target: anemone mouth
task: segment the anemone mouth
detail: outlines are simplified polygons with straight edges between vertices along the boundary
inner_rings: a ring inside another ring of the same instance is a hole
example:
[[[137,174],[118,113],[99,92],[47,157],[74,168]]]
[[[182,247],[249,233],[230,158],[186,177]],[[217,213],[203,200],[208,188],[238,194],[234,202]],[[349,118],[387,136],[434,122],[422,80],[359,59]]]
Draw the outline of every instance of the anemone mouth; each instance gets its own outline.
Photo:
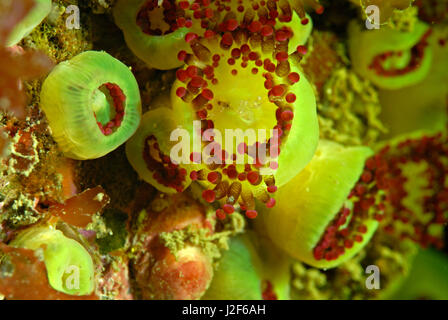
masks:
[[[151,135],[145,139],[143,152],[142,156],[149,171],[153,172],[152,176],[155,181],[160,184],[167,187],[172,188],[179,192],[183,192],[183,184],[186,182],[187,170],[172,162],[169,156],[166,156],[160,149],[155,136]]]
[[[261,52],[257,46],[250,46],[248,41],[239,41],[235,44],[231,34],[227,33],[219,42],[216,36],[213,40],[194,41],[191,47],[196,48],[197,63],[193,62],[189,67],[177,71],[178,85],[176,89],[177,97],[190,104],[192,109],[196,112],[196,119],[209,121],[208,128],[215,128],[224,131],[224,129],[247,129],[256,127],[268,130],[280,125],[284,119],[292,120],[292,104],[297,96],[292,92],[290,92],[291,86],[299,77],[298,73],[291,72],[286,51],[280,51],[277,55],[278,61]],[[247,83],[251,83],[254,90],[247,90]],[[286,79],[287,75],[291,78],[292,82]],[[288,130],[288,125],[281,128]],[[236,37],[242,35],[237,33]],[[273,45],[274,40],[270,39]]]
[[[105,136],[109,136],[115,132],[120,128],[122,122],[125,114],[125,108],[126,98],[122,90],[117,84],[111,83],[105,83],[93,92],[93,101],[92,108],[98,127]]]
[[[245,49],[246,47],[240,47],[236,46],[230,51],[234,53],[230,56],[215,53],[213,57],[216,62],[212,65],[216,66],[213,71],[215,76],[207,87],[213,94],[213,99],[207,102],[206,107],[197,111],[199,118],[213,120],[214,127],[221,130],[224,129],[241,129],[246,130],[254,127],[263,128],[267,130],[274,128],[277,124],[275,117],[276,108],[275,104],[270,101],[264,87],[266,79],[263,75],[262,62],[257,53],[253,54],[258,56],[256,61],[250,61],[249,54],[241,53],[241,48]],[[261,90],[247,90],[246,86],[249,81],[253,87],[263,88]],[[226,117],[232,117],[232,122],[226,121]],[[229,82],[232,82],[232,86],[229,86]]]
[[[426,50],[429,44],[428,39],[432,32],[431,28],[425,33],[415,45],[408,49],[397,51],[390,51],[382,53],[373,57],[371,64],[369,65],[369,69],[374,71],[378,76],[389,77],[400,76],[405,75],[417,70],[422,65],[422,61],[426,58]]]
[[[159,6],[159,0],[149,0],[143,3],[143,4],[137,13],[136,22],[143,33],[153,36],[160,36],[172,33],[179,28],[177,21],[182,17],[185,20],[184,16],[179,16],[178,7],[175,0],[164,0]]]

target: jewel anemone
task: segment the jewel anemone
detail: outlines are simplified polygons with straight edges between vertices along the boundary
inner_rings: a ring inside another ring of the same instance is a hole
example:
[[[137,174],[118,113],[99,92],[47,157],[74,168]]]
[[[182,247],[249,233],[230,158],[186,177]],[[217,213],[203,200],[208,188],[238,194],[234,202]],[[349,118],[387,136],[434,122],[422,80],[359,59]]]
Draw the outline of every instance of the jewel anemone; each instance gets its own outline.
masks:
[[[160,191],[170,194],[172,193],[181,192],[188,187],[191,182],[189,167],[173,163],[170,157],[170,152],[174,145],[168,138],[171,132],[177,128],[178,122],[174,113],[170,108],[170,101],[168,95],[161,95],[152,102],[152,109],[143,115],[141,124],[138,130],[126,144],[126,154],[130,163],[137,172],[141,178],[155,187]]]
[[[378,149],[375,156],[369,159],[366,164],[374,178],[377,188],[384,196],[384,204],[376,218],[381,222],[380,226],[385,232],[395,235],[401,239],[410,239],[424,248],[431,246],[441,249],[444,243],[443,238],[443,230],[448,221],[448,144],[446,134],[418,131],[401,136],[381,145]]]
[[[229,244],[229,250],[224,251],[210,286],[202,298],[202,300],[235,300],[239,299],[248,300],[262,300],[262,279],[256,268],[262,265],[260,258],[256,252],[254,247],[249,238],[243,235],[232,238]]]
[[[358,23],[353,21],[349,26],[349,51],[354,70],[364,77],[371,81],[380,88],[394,90],[413,85],[420,82],[428,75],[432,62],[432,50],[429,44],[429,39],[432,31],[427,24],[420,21],[416,23],[412,31],[406,32],[396,30],[386,27],[379,29],[365,30]]]
[[[183,64],[177,57],[179,52],[191,52],[190,46],[183,39],[192,34],[209,34],[220,28],[226,31],[234,25],[236,21],[245,19],[250,23],[258,14],[259,18],[253,25],[248,27],[253,29],[264,27],[264,34],[272,34],[274,25],[295,30],[295,36],[291,38],[292,52],[298,45],[303,45],[311,32],[312,26],[310,18],[306,14],[300,1],[293,1],[297,13],[293,11],[291,5],[286,1],[243,1],[187,1],[165,0],[161,1],[153,0],[119,0],[115,5],[113,11],[115,22],[123,32],[127,44],[132,51],[150,67],[163,70],[176,68]],[[323,7],[313,0],[312,5],[318,13],[323,13]]]
[[[248,216],[256,217],[255,197],[271,208],[276,202],[271,196],[279,186],[283,185],[306,165],[314,153],[318,139],[318,128],[314,93],[310,85],[298,67],[289,61],[288,48],[288,40],[293,34],[283,27],[268,36],[262,36],[263,26],[258,20],[260,24],[252,31],[245,30],[242,26],[226,32],[222,35],[216,34],[200,38],[195,37],[187,39],[194,53],[182,56],[186,66],[177,71],[177,79],[172,88],[172,107],[175,113],[182,116],[184,126],[192,131],[191,125],[195,119],[201,122],[200,135],[207,140],[202,147],[213,149],[214,159],[203,165],[201,170],[191,172],[191,179],[200,181],[208,190],[204,191],[203,198],[210,203],[220,199],[223,208],[217,212],[222,218],[223,210],[227,213],[232,212],[234,204],[238,203]],[[216,135],[224,136],[226,129],[234,130],[237,141],[218,140]],[[264,137],[259,136],[253,141],[245,135],[248,130],[254,130],[259,134],[260,130],[266,133]],[[265,156],[256,153],[262,146],[266,147],[269,154]],[[261,168],[273,170],[267,174],[261,172]],[[196,163],[194,151],[189,157]]]
[[[182,64],[177,58],[177,52],[189,48],[184,39],[185,35],[189,32],[189,28],[196,28],[197,26],[193,24],[192,17],[178,5],[178,1],[170,0],[163,0],[159,6],[160,1],[156,0],[119,0],[115,5],[113,11],[114,19],[116,24],[123,32],[127,44],[134,54],[142,60],[149,66],[153,68],[165,70],[172,69],[178,67]]]
[[[231,238],[229,244],[229,249],[223,252],[217,268],[210,286],[201,299],[208,300],[288,300],[290,283],[289,269],[290,265],[288,260],[281,254],[269,243],[250,232]]]
[[[138,85],[131,71],[123,63],[104,52],[86,51],[67,61],[57,65],[43,83],[41,94],[41,106],[47,117],[52,133],[60,148],[67,157],[81,160],[101,157],[117,148],[133,135],[139,125],[141,116],[141,103]]]
[[[211,151],[212,161],[205,159],[207,163],[197,163],[197,151],[189,153],[190,166],[175,166],[168,157],[169,144],[161,141],[161,134],[157,134],[156,117],[148,115],[145,119],[144,129],[128,145],[128,157],[136,170],[160,190],[181,191],[189,184],[188,178],[199,182],[208,189],[203,192],[203,199],[210,203],[220,199],[222,208],[217,210],[218,217],[224,218],[226,214],[234,212],[236,203],[252,218],[256,217],[255,199],[259,199],[269,207],[275,206],[275,200],[271,195],[303,168],[312,157],[318,142],[318,128],[314,93],[309,83],[295,64],[290,63],[290,54],[298,55],[296,43],[303,44],[311,31],[311,23],[302,9],[296,15],[288,1],[278,1],[244,4],[213,2],[204,1],[191,4],[180,2],[178,6],[194,11],[193,18],[199,20],[203,33],[189,32],[185,35],[184,42],[190,49],[177,52],[177,59],[186,65],[175,73],[177,77],[171,91],[171,101],[165,111],[156,111],[170,123],[175,124],[189,131],[191,137],[198,133],[193,127],[194,119],[201,122],[200,137],[207,140],[200,146]],[[265,136],[253,141],[247,137],[238,143],[231,141],[228,151],[212,137],[219,131],[224,133],[226,129],[240,130],[244,135],[247,130],[265,129]],[[151,159],[142,159],[149,140],[160,149],[150,158],[160,158],[158,165]],[[261,146],[266,147],[270,155],[264,157],[256,154]],[[291,21],[303,16],[297,29]],[[165,172],[175,178],[167,182]],[[156,172],[154,165],[163,170],[162,174]],[[170,108],[174,111],[170,116],[165,114]],[[316,5],[316,11],[321,12],[321,6]],[[261,168],[268,169],[262,174]]]
[[[12,46],[16,44],[31,32],[35,27],[39,25],[50,12],[52,7],[52,0],[34,0],[34,6],[30,11],[12,30],[8,37],[6,42],[6,46]]]
[[[444,253],[433,249],[429,249],[425,250],[419,250],[415,258],[412,263],[410,273],[406,278],[403,283],[392,295],[389,299],[398,300],[419,300],[423,299],[440,300],[446,300],[448,297],[448,281],[446,269],[446,265],[448,264],[448,259]]]
[[[268,236],[277,246],[285,251],[292,257],[317,268],[329,268],[334,267],[354,256],[369,240],[377,228],[378,222],[370,216],[377,205],[376,197],[365,191],[370,189],[369,181],[364,174],[364,163],[374,152],[368,147],[345,147],[333,142],[321,140],[315,155],[309,164],[284,187],[278,190],[276,196],[278,204],[270,210],[263,211],[260,217]],[[353,193],[355,189],[363,192]]]
[[[425,248],[431,246],[438,248],[443,247],[443,229],[448,221],[448,196],[447,171],[448,161],[447,136],[441,133],[414,132],[383,143],[377,147],[374,155],[366,147],[357,147],[343,148],[332,143],[322,141],[312,161],[291,183],[300,182],[300,187],[292,191],[285,188],[280,189],[277,195],[279,205],[261,216],[270,238],[293,257],[316,267],[327,268],[336,266],[355,254],[366,243],[377,227],[403,240],[410,240]]]
[[[43,260],[46,266],[49,284],[56,290],[71,295],[87,295],[92,293],[94,289],[94,265],[91,257],[87,250],[78,242],[65,236],[62,232],[49,226],[33,227],[20,233],[11,243],[12,246],[16,247],[43,251]]]

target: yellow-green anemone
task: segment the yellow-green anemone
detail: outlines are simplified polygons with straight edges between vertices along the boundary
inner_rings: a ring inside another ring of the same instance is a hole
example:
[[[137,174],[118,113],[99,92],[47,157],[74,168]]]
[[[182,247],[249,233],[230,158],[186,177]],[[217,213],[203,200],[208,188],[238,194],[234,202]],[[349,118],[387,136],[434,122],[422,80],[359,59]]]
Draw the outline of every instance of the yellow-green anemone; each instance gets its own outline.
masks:
[[[183,125],[191,134],[202,136],[204,149],[213,150],[212,159],[202,159],[202,168],[197,173],[193,172],[194,178],[209,189],[204,195],[205,201],[212,202],[216,199],[230,206],[237,203],[252,215],[256,216],[254,198],[258,198],[271,208],[275,203],[271,194],[303,169],[313,156],[318,140],[318,128],[314,93],[309,83],[297,66],[289,63],[287,51],[287,41],[279,41],[275,51],[271,51],[270,46],[275,44],[277,40],[271,38],[258,42],[250,36],[248,40],[237,31],[233,34],[227,33],[223,36],[191,41],[192,47],[196,48],[195,53],[189,57],[187,66],[177,71],[177,79],[172,87],[171,100],[173,110]],[[195,120],[201,123],[199,128],[192,128]],[[256,154],[261,148],[266,147],[265,154]],[[197,154],[198,150],[190,155],[193,160]]]
[[[55,290],[71,295],[87,295],[92,293],[95,287],[94,280],[94,265],[91,256],[81,244],[74,240],[66,237],[61,231],[57,230],[50,226],[33,227],[20,233],[11,243],[12,246],[34,250],[42,250],[43,254],[43,260],[46,266],[49,283]]]
[[[353,67],[358,73],[371,81],[380,88],[389,89],[397,89],[413,85],[420,82],[428,75],[432,62],[432,50],[429,46],[429,38],[431,34],[431,30],[428,25],[420,21],[417,22],[412,30],[408,32],[404,32],[386,27],[380,29],[366,30],[355,21],[352,21],[349,26],[349,51]]]
[[[61,63],[54,68],[43,84],[41,94],[41,106],[47,117],[52,133],[60,148],[67,157],[83,160],[101,157],[117,148],[133,135],[139,125],[141,116],[141,103],[139,90],[137,82],[129,68],[122,63],[105,52],[86,51],[67,61]]]
[[[209,288],[201,299],[204,300],[280,300],[289,299],[290,276],[289,273],[289,259],[276,249],[272,245],[268,239],[260,238],[252,232],[247,232],[244,234],[231,239],[229,245],[229,250],[224,251]]]
[[[22,39],[30,33],[35,27],[39,25],[50,12],[52,7],[52,0],[34,0],[34,7],[30,11],[12,30],[8,37],[6,42],[6,46],[12,46],[18,43]]]
[[[170,108],[169,96],[163,95],[157,98],[152,104],[153,109],[144,114],[141,125],[134,136],[126,143],[126,154],[129,161],[133,167],[138,173],[140,178],[151,184],[161,191],[167,193],[171,193],[180,192],[187,188],[191,182],[190,175],[190,167],[180,163],[176,163],[172,161],[171,152],[175,146],[175,142],[170,140],[170,135],[178,126],[178,121],[175,114]],[[191,142],[187,141],[189,147]]]
[[[315,155],[310,163],[284,187],[279,189],[277,193],[277,206],[269,210],[263,211],[260,216],[268,235],[277,246],[285,251],[292,257],[313,266],[321,268],[329,268],[334,267],[356,254],[369,240],[377,227],[378,222],[369,216],[375,205],[375,198],[369,196],[364,197],[365,192],[355,194],[351,191],[361,184],[356,184],[363,173],[366,159],[373,154],[372,150],[366,147],[346,147],[329,141],[321,140]],[[367,183],[364,188],[369,188]]]
[[[298,13],[294,12],[288,2],[278,4],[272,0],[263,4],[247,1],[222,3],[208,0],[200,2],[169,0],[158,1],[152,0],[119,0],[115,5],[113,10],[115,22],[123,32],[127,44],[132,51],[149,66],[158,69],[170,69],[182,66],[185,54],[192,52],[187,40],[194,36],[208,36],[215,33],[223,33],[234,30],[239,26],[245,26],[249,32],[258,33],[262,36],[271,37],[276,30],[268,23],[269,19],[276,22],[275,29],[291,32],[290,43],[288,53],[293,53],[297,48],[305,43],[311,32],[312,28],[311,18],[302,10]]]
[[[185,25],[192,27],[192,19],[182,15],[180,17],[176,11],[178,1],[169,1],[165,0],[160,6],[157,1],[139,0],[119,0],[115,5],[113,11],[114,18],[117,25],[123,32],[127,44],[134,54],[145,62],[150,67],[163,70],[172,69],[181,66],[183,62],[177,58],[177,53],[182,50],[187,50],[189,46],[184,39],[189,30]],[[185,27],[175,28],[172,26],[178,23],[177,18],[181,18]]]

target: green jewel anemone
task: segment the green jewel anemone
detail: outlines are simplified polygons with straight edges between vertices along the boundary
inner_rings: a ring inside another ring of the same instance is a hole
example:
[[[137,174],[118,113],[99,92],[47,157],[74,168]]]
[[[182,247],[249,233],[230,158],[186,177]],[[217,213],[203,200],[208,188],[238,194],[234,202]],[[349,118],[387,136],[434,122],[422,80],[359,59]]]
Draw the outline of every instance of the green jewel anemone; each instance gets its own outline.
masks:
[[[189,31],[189,27],[195,26],[190,18],[182,16],[183,27],[178,27],[177,18],[179,18],[175,9],[179,9],[177,5],[177,1],[163,1],[161,6],[158,1],[150,0],[119,0],[115,5],[113,11],[114,18],[117,25],[123,32],[126,43],[136,56],[142,60],[150,67],[163,70],[173,69],[180,66],[184,63],[177,58],[177,53],[182,50],[187,50],[189,47],[184,38]]]
[[[133,52],[138,57],[150,67],[165,70],[180,67],[183,63],[178,53],[193,53],[186,39],[194,34],[206,37],[215,33],[217,28],[221,32],[234,30],[239,21],[250,22],[255,16],[257,11],[260,17],[267,17],[267,9],[271,10],[273,19],[277,20],[276,28],[285,28],[292,29],[294,34],[290,40],[288,53],[293,53],[297,47],[304,44],[310,35],[312,28],[311,18],[302,10],[299,16],[288,4],[284,3],[280,7],[284,15],[277,19],[279,12],[275,3],[259,5],[257,9],[251,1],[232,1],[226,4],[228,9],[227,14],[223,14],[224,8],[222,3],[208,1],[196,2],[169,0],[158,1],[154,0],[119,0],[115,5],[113,11],[115,22],[122,31],[128,46]],[[257,28],[261,30],[262,24],[257,20],[255,25],[249,25],[247,29],[251,32]],[[272,36],[273,28],[269,27],[263,32],[267,37]],[[211,26],[218,26],[213,32]]]
[[[231,300],[235,299],[254,300],[260,300],[262,297],[261,284],[262,286],[262,280],[255,267],[261,265],[261,261],[248,237],[241,236],[230,239],[229,250],[224,252],[209,288],[201,299],[206,300]]]
[[[367,192],[369,185],[361,180],[364,176],[364,165],[367,158],[373,154],[372,150],[366,147],[345,147],[333,142],[321,140],[315,155],[311,162],[283,188],[279,188],[276,197],[278,202],[277,206],[260,214],[260,218],[268,235],[277,246],[285,251],[292,257],[317,268],[331,268],[352,257],[368,242],[378,226],[378,222],[370,217],[371,212],[375,211],[376,199]],[[352,191],[360,189],[358,193]]]
[[[289,292],[290,282],[289,269],[290,263],[289,259],[272,246],[269,240],[247,231],[245,234],[232,238],[229,244],[229,250],[224,251],[209,288],[201,299],[204,300],[282,300],[289,299]]]
[[[404,300],[429,299],[432,300],[448,300],[448,281],[446,269],[448,262],[446,255],[434,249],[428,249],[424,250],[420,249],[412,264],[410,273],[400,288],[392,295],[391,299]]]
[[[92,293],[94,289],[94,265],[91,256],[83,246],[75,240],[68,238],[60,231],[49,226],[40,226],[38,227],[33,227],[20,233],[17,238],[12,241],[11,245],[16,247],[43,251],[43,258],[47,271],[49,283],[55,290],[71,295],[88,295]]]
[[[190,183],[183,177],[186,172],[191,180],[197,180],[205,189],[201,197],[208,203],[219,201],[221,206],[216,213],[221,219],[239,207],[251,218],[256,218],[255,199],[262,201],[268,208],[275,205],[274,192],[300,171],[311,160],[318,142],[318,128],[315,97],[311,86],[291,57],[299,57],[312,29],[312,24],[303,9],[302,0],[293,3],[269,1],[258,4],[251,1],[232,1],[227,4],[205,0],[200,2],[177,1],[163,1],[160,8],[155,1],[126,3],[120,0],[114,10],[116,22],[123,29],[140,28],[124,37],[136,37],[127,43],[131,47],[137,43],[143,43],[147,64],[155,63],[157,68],[161,68],[159,60],[166,62],[171,61],[170,52],[176,52],[177,66],[183,65],[176,73],[176,79],[171,91],[171,101],[167,103],[167,110],[172,109],[173,114],[164,116],[172,119],[174,114],[177,121],[177,126],[185,130],[190,139],[188,152],[182,149],[182,160],[178,167],[168,157],[168,149],[162,150],[167,143],[159,141],[168,136],[154,135],[154,127],[142,135],[152,134],[153,153],[166,155],[164,167],[169,167],[168,176],[176,178],[168,183],[165,175],[158,174],[152,167],[152,180],[159,189],[161,183],[176,191],[182,190]],[[186,48],[178,49],[168,36],[178,35],[184,26],[191,29],[180,43]],[[152,50],[148,43],[162,41],[163,58],[157,57],[157,50]],[[142,177],[149,176],[150,172],[142,173],[141,169],[145,165],[141,159],[137,161],[130,160]],[[128,157],[137,154],[137,150],[141,150],[143,138],[139,136],[139,145],[136,149],[129,144]],[[312,0],[311,6],[318,14],[323,12],[322,6]],[[149,114],[144,126],[154,126],[151,122],[160,122]],[[154,13],[159,12],[163,22],[151,18]],[[124,10],[133,11],[124,19]],[[159,28],[164,23],[169,30]],[[141,38],[142,34],[147,41],[146,45]],[[192,139],[200,142],[190,144]]]
[[[379,29],[367,30],[354,21],[349,24],[349,51],[354,70],[364,77],[371,81],[380,88],[385,89],[398,89],[416,84],[420,82],[427,76],[432,64],[432,49],[429,45],[429,40],[432,30],[424,23],[418,20],[412,31],[406,32],[392,29],[386,26]]]
[[[52,133],[60,148],[67,157],[81,160],[98,158],[114,150],[131,137],[137,129],[141,116],[141,100],[137,82],[129,68],[122,63],[105,52],[86,51],[69,60],[56,66],[43,84],[41,94],[41,107],[45,111]]]
[[[373,169],[377,187],[385,196],[385,201],[383,206],[384,216],[382,214],[380,227],[386,232],[403,239],[408,239],[418,243],[421,247],[426,248],[432,246],[442,250],[444,243],[444,229],[448,220],[447,204],[448,200],[447,170],[448,162],[448,146],[446,132],[416,131],[396,137],[389,141],[379,144],[374,159],[367,162],[367,166]]]
[[[50,12],[52,7],[52,0],[34,0],[34,6],[21,22],[19,22],[12,30],[10,34],[6,43],[6,46],[12,46],[18,43],[22,39],[30,33],[35,27],[39,25]]]
[[[182,124],[192,135],[200,131],[204,149],[212,149],[214,153],[213,157],[202,160],[202,168],[198,171],[192,171],[192,180],[198,180],[206,189],[203,198],[208,202],[222,199],[223,204],[231,206],[238,203],[249,216],[256,216],[254,197],[260,200],[270,207],[275,206],[275,200],[270,196],[306,166],[313,156],[318,140],[318,127],[314,91],[300,69],[288,60],[287,47],[279,43],[276,54],[265,48],[276,43],[274,38],[259,42],[252,38],[246,39],[238,34],[232,35],[228,32],[225,36],[191,41],[195,53],[189,56],[187,65],[176,72],[177,78],[172,88],[171,95],[172,110],[182,119]],[[200,121],[200,128],[192,128],[193,121]],[[267,147],[265,155],[259,153],[263,146]],[[192,152],[190,158],[194,159],[198,152]]]
[[[191,182],[188,169],[190,167],[171,162],[170,154],[174,144],[169,138],[171,132],[177,128],[177,121],[176,116],[170,108],[169,95],[161,95],[152,102],[153,109],[144,114],[141,125],[135,134],[126,144],[126,154],[130,163],[137,172],[141,178],[155,187],[160,191],[171,194],[172,193],[181,192],[188,187]]]

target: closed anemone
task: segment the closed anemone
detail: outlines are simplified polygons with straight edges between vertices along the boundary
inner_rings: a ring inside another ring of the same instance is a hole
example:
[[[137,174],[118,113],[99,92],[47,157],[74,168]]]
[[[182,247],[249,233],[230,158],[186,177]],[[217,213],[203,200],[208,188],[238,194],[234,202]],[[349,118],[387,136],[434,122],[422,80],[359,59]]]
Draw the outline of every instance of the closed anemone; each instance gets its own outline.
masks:
[[[117,148],[133,135],[139,126],[141,115],[141,103],[138,85],[131,71],[122,63],[105,52],[86,51],[71,59],[56,66],[43,84],[41,94],[41,107],[45,111],[52,133],[60,148],[67,157],[81,160],[101,157]]]
[[[24,18],[24,19],[17,24],[13,29],[8,37],[6,44],[6,46],[12,46],[18,43],[22,39],[26,36],[37,26],[41,23],[46,16],[50,13],[52,6],[52,0],[34,0],[34,7],[30,11]]]
[[[428,75],[432,62],[432,49],[429,45],[429,40],[432,30],[425,23],[418,21],[412,30],[407,32],[392,29],[386,26],[378,30],[365,30],[356,22],[352,21],[349,26],[349,51],[354,70],[358,73],[371,81],[380,88],[394,90],[410,86],[419,83]]]
[[[142,179],[151,184],[159,190],[166,193],[172,193],[181,192],[191,184],[189,167],[173,162],[170,156],[174,144],[169,138],[171,132],[177,128],[177,121],[175,115],[169,107],[169,96],[163,95],[155,99],[151,105],[154,109],[144,114],[141,125],[134,136],[126,143],[126,154],[130,163]]]
[[[345,147],[333,142],[321,140],[315,156],[305,169],[301,172],[283,188],[279,189],[276,196],[278,201],[277,206],[261,214],[260,218],[268,235],[275,244],[284,250],[292,257],[317,268],[329,268],[334,267],[356,254],[369,240],[379,224],[371,215],[376,209],[376,198],[369,191],[369,183],[363,183],[364,164],[367,158],[373,154],[372,150],[366,147]]]
[[[92,293],[94,289],[94,265],[91,256],[83,246],[75,240],[68,238],[60,231],[48,226],[40,226],[38,227],[33,227],[20,233],[17,238],[11,242],[11,246],[35,250],[43,250],[43,258],[47,271],[49,284],[56,290],[71,295],[87,295]]]

